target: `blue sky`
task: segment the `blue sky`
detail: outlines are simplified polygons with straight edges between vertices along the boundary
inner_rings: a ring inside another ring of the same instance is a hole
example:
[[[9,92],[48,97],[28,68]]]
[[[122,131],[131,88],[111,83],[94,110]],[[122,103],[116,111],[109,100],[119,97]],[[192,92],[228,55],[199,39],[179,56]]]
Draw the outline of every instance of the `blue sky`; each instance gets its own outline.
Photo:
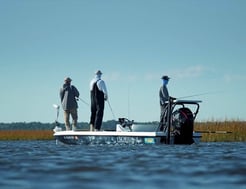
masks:
[[[89,103],[89,83],[97,69],[101,69],[109,94],[109,101],[115,116],[114,117],[107,103],[105,107],[104,121],[120,117],[126,117],[139,121],[159,121],[159,101],[158,92],[161,85],[160,77],[165,74],[171,77],[168,87],[171,96],[180,97],[206,93],[189,99],[198,99],[203,101],[197,119],[201,121],[214,120],[246,120],[245,98],[246,94],[246,23],[246,1],[242,0],[171,0],[41,0],[0,0],[0,67],[0,82],[1,86],[0,101],[0,122],[30,122],[34,121],[47,122],[54,122],[56,115],[56,111],[51,104],[60,104],[59,95],[59,90],[63,83],[64,77],[68,76],[73,79],[72,83],[77,87],[83,100]],[[89,122],[90,108],[79,100],[79,122]],[[63,115],[60,109],[59,121],[63,123]]]

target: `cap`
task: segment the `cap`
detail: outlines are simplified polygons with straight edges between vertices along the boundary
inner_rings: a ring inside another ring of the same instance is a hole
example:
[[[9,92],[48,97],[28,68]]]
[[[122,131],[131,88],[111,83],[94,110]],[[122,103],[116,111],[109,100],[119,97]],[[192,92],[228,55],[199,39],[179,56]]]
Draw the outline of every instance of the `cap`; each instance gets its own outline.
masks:
[[[169,77],[165,75],[166,76],[162,76],[161,79],[165,80],[169,80],[170,78]]]
[[[63,80],[66,81],[71,82],[73,80],[69,77],[67,77]]]
[[[94,73],[97,75],[102,75],[102,72],[99,70],[98,70]]]

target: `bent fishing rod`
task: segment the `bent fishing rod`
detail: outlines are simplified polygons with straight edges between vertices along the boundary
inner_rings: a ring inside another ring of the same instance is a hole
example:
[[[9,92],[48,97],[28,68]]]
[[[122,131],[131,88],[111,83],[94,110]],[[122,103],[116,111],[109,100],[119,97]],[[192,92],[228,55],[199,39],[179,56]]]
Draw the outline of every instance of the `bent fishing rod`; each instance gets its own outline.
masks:
[[[59,110],[60,106],[56,104],[53,104],[53,106],[57,111],[56,119],[55,122],[58,122],[59,112]]]
[[[116,118],[112,108],[108,99],[106,100],[108,104],[108,105],[113,116],[114,120],[116,120]],[[86,102],[86,101],[79,97],[76,97],[78,98],[76,99],[81,101],[88,106],[90,106],[89,103]]]
[[[53,104],[53,106],[56,110],[57,108],[57,113],[56,120],[54,121],[58,122],[59,112],[59,110],[60,106],[56,104]],[[81,101],[88,106],[89,106],[89,102],[88,104],[86,101],[79,97],[76,97],[77,102],[79,99]]]
[[[89,102],[88,104],[86,101],[79,97],[76,97],[76,100],[80,100],[81,101],[88,106],[89,106]]]
[[[115,121],[116,119],[114,113],[110,104],[109,100],[108,99],[106,100],[108,104],[114,119]]]

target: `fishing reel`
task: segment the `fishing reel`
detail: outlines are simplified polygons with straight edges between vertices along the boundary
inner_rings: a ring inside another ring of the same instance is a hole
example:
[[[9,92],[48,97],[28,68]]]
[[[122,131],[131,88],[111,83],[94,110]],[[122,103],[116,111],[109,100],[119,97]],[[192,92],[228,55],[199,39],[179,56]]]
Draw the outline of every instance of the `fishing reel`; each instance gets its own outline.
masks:
[[[124,128],[128,127],[131,132],[132,130],[132,126],[134,122],[134,120],[132,120],[130,121],[129,119],[125,118],[119,118],[118,120],[120,125]]]
[[[60,126],[60,123],[57,121],[55,121],[54,124],[56,126]]]
[[[62,131],[62,127],[60,127],[60,123],[56,120],[54,123],[55,126],[53,130],[55,132]]]

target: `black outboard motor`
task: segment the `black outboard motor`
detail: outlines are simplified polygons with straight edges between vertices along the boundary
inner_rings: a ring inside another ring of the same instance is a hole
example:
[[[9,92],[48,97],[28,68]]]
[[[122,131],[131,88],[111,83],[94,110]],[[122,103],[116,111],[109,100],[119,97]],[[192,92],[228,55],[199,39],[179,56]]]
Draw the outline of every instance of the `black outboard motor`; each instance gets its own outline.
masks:
[[[178,109],[172,113],[172,125],[171,129],[172,133],[174,136],[174,144],[190,144],[194,143],[193,136],[194,119],[193,114],[190,109],[186,108],[187,107],[183,107],[179,109]]]

